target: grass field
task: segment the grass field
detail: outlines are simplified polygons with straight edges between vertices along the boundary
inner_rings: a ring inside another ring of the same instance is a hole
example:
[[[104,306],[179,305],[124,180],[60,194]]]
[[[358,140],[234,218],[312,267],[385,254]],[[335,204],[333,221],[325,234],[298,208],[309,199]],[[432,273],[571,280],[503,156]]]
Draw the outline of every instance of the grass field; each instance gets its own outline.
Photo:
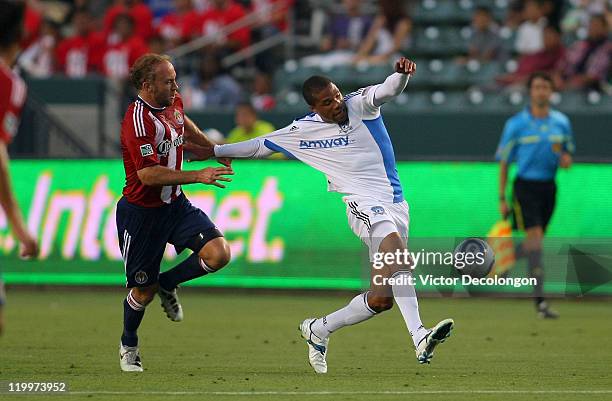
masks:
[[[529,300],[467,299],[421,299],[421,312],[425,323],[431,325],[441,318],[454,317],[457,326],[450,340],[438,349],[431,365],[421,366],[416,361],[412,345],[399,311],[395,309],[365,323],[338,331],[331,339],[328,359],[329,373],[323,376],[315,375],[306,361],[306,345],[300,340],[297,325],[303,318],[323,314],[345,304],[350,297],[313,294],[208,293],[204,290],[182,291],[185,321],[176,324],[167,320],[156,300],[149,308],[140,331],[140,344],[145,372],[141,374],[123,374],[118,367],[118,344],[121,327],[123,291],[77,289],[36,291],[20,289],[9,291],[6,311],[7,331],[0,341],[0,381],[66,381],[71,394],[51,397],[0,394],[0,399],[24,399],[197,400],[319,400],[389,400],[393,399],[428,400],[573,400],[586,397],[590,400],[612,399],[612,307],[607,301],[556,301],[554,306],[563,315],[559,321],[538,321]]]

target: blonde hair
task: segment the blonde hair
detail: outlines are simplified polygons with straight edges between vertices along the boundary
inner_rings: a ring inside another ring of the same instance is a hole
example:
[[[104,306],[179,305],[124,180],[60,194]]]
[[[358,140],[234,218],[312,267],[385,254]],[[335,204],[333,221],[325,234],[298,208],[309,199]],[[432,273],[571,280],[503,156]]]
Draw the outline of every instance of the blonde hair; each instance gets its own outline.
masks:
[[[143,83],[147,81],[152,82],[155,78],[155,67],[162,62],[171,62],[170,56],[151,53],[148,53],[138,58],[130,70],[130,81],[137,90],[141,90]]]

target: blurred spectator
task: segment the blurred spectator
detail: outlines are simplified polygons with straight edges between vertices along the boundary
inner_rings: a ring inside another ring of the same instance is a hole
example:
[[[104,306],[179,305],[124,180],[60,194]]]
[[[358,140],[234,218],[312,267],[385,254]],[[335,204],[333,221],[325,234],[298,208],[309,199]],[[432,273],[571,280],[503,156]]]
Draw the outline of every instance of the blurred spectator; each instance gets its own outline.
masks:
[[[153,22],[154,24],[159,21],[165,16],[173,12],[174,8],[173,0],[143,0],[143,1],[150,11],[153,17]]]
[[[513,31],[515,31],[524,20],[523,16],[524,2],[523,0],[514,0],[509,3],[506,13],[506,17],[503,25]]]
[[[242,92],[241,88],[234,78],[228,74],[220,72],[219,56],[213,53],[206,52],[200,62],[199,71],[186,81],[182,82],[181,94],[183,98],[185,109],[198,110],[218,107],[231,108],[235,106],[241,98]]]
[[[541,51],[543,48],[543,31],[547,23],[540,5],[538,1],[534,0],[527,0],[524,5],[523,14],[525,21],[518,27],[515,45],[515,50],[521,54],[532,54]]]
[[[482,61],[498,60],[502,55],[503,48],[501,39],[498,34],[497,26],[489,9],[483,5],[475,8],[472,18],[472,32],[468,46],[468,51],[467,58]],[[462,62],[468,61],[464,58],[458,61]]]
[[[226,54],[247,46],[250,44],[250,29],[246,27],[238,29],[227,35],[221,32],[225,27],[241,19],[246,16],[246,12],[243,7],[231,0],[212,0],[210,9],[198,15],[197,19],[187,27],[186,36],[190,38],[202,35],[207,36],[211,36],[216,39],[214,43],[206,48],[219,53]]]
[[[379,4],[380,10],[354,60],[355,63],[365,62],[369,64],[385,64],[398,53],[410,46],[410,36],[412,28],[412,21],[407,15],[404,1],[400,0],[379,0]]]
[[[549,73],[554,71],[554,70],[564,55],[565,50],[563,46],[559,30],[553,26],[547,26],[544,30],[544,50],[533,54],[526,54],[521,56],[518,62],[518,68],[514,73],[503,75],[497,78],[497,82],[502,85],[518,85],[525,86],[530,75],[538,71]]]
[[[261,32],[261,37],[264,38],[274,33],[287,31],[288,26],[289,12],[294,0],[251,0],[251,12],[253,12],[257,18],[257,20],[252,28]]]
[[[165,54],[168,49],[169,51],[169,48],[165,40],[159,35],[154,35],[148,40],[147,44],[148,48],[148,52],[158,54]]]
[[[265,40],[287,30],[289,21],[289,12],[294,0],[251,0],[251,11],[256,18],[256,20],[251,28],[252,38],[254,42]],[[260,53],[255,56],[255,63],[258,69],[268,72],[272,72],[282,61],[282,55],[279,55],[279,47],[273,47]]]
[[[268,111],[274,109],[276,105],[276,100],[272,93],[272,87],[270,75],[260,72],[254,76],[253,88],[251,98],[251,103],[257,111]]]
[[[274,126],[268,122],[257,119],[257,113],[253,106],[249,103],[241,103],[237,105],[235,113],[235,122],[237,126],[229,132],[226,141],[228,143],[236,143],[252,139],[269,133],[275,130]]]
[[[71,78],[81,78],[88,74],[96,64],[95,57],[95,53],[100,51],[104,43],[104,38],[102,33],[92,32],[92,26],[93,22],[90,13],[85,9],[75,10],[72,19],[73,34],[60,42],[56,50],[57,64],[57,71],[62,73]]]
[[[555,83],[557,88],[564,89],[589,89],[587,88],[599,89],[600,83],[604,81],[610,73],[612,52],[612,42],[608,39],[609,31],[609,26],[606,18],[602,15],[596,15],[591,17],[589,24],[587,39],[576,43],[569,48],[564,58],[561,62],[557,73],[555,76]]]
[[[181,44],[185,39],[185,35],[191,28],[191,24],[195,24],[197,17],[197,13],[193,8],[191,0],[174,0],[174,10],[163,17],[157,26],[157,30],[159,34],[166,42],[169,48],[173,48]]]
[[[581,28],[587,28],[591,15],[605,14],[608,7],[606,5],[606,0],[570,0],[569,4],[571,8],[566,13],[562,20],[561,25],[564,32],[569,33],[576,33]]]
[[[119,15],[126,14],[130,15],[134,21],[136,35],[146,42],[153,33],[153,25],[152,27],[153,18],[152,14],[147,5],[139,1],[141,0],[115,0],[115,4],[107,9],[107,11],[104,17],[104,29],[107,33],[111,31],[114,25],[114,21]]]
[[[19,56],[18,63],[29,75],[39,78],[46,78],[50,76],[54,73],[55,65],[55,49],[60,39],[59,24],[53,21],[45,19],[42,24],[40,36]]]
[[[548,25],[551,25],[560,30],[560,26],[562,15],[563,1],[555,0],[541,0],[541,8],[543,16],[546,18]]]
[[[26,6],[24,20],[24,33],[22,37],[21,46],[22,49],[26,49],[39,37],[43,21],[42,10],[42,5],[37,1],[27,1]]]
[[[326,31],[321,43],[320,49],[324,54],[310,56],[304,57],[301,61],[302,65],[308,67],[320,66],[331,67],[338,65],[346,65],[352,62],[359,48],[370,28],[372,24],[373,17],[368,15],[363,15],[361,11],[361,0],[343,0],[343,12],[332,15],[326,29]]]
[[[113,19],[113,29],[108,36],[106,40],[106,47],[103,54],[101,70],[107,77],[123,79],[127,77],[131,66],[141,55],[147,53],[148,49],[146,44],[142,38],[135,33],[133,17],[128,14],[120,14]]]

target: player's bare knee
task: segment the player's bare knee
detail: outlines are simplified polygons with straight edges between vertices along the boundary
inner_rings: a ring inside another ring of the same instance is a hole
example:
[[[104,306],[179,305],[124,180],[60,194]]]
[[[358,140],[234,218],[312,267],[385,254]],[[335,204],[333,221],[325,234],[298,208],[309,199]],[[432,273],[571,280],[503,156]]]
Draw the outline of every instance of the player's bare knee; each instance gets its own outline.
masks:
[[[392,297],[374,296],[369,295],[367,300],[368,306],[373,310],[378,313],[386,311],[392,308],[394,304]]]
[[[204,245],[198,254],[207,266],[215,270],[219,270],[228,264],[231,258],[231,253],[229,245],[223,237],[219,237],[210,241]]]
[[[149,304],[154,298],[157,292],[159,287],[158,283],[157,283],[147,287],[136,287],[132,289],[132,294],[135,300],[140,304],[145,306]]]

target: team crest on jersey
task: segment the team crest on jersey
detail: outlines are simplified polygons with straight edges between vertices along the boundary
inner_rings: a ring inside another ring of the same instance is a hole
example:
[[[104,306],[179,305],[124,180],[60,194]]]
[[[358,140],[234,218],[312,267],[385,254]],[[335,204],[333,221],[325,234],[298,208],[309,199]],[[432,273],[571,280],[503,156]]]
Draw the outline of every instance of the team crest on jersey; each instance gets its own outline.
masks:
[[[141,284],[142,284],[146,283],[148,279],[148,276],[143,270],[136,272],[135,277],[134,276],[136,283]]]
[[[371,207],[372,212],[376,215],[381,215],[385,214],[385,211],[383,207],[379,206],[373,206],[375,207]]]
[[[562,149],[562,147],[560,143],[553,143],[552,146],[552,151],[555,153],[560,153]]]
[[[179,125],[183,125],[184,123],[183,115],[182,114],[179,110],[175,110],[174,112],[174,116],[176,120]]]
[[[350,122],[347,122],[347,123],[340,125],[340,132],[343,133],[347,133],[352,127],[350,126]]]
[[[10,111],[6,113],[3,123],[4,130],[12,137],[16,134],[18,127],[18,120],[14,113],[13,115]]]

